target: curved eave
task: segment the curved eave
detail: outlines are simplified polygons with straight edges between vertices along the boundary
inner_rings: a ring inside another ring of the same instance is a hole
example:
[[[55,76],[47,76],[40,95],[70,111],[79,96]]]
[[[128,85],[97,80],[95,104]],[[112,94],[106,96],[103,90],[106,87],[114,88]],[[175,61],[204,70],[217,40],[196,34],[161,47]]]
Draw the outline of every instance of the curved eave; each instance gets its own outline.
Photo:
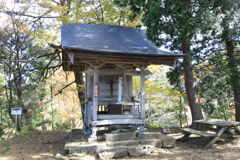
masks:
[[[64,63],[63,64],[64,70],[75,71],[84,71],[84,70],[86,66],[93,66],[97,65],[101,68],[116,68],[120,67],[128,69],[132,69],[142,67],[146,67],[150,65],[163,65],[174,66],[176,62],[176,60],[183,57],[183,55],[175,54],[157,54],[159,55],[153,54],[130,53],[114,52],[101,52],[81,50],[72,49],[68,48],[64,48],[66,49],[63,49],[63,59]],[[71,62],[69,62],[69,57],[73,57],[72,58]]]
[[[112,51],[94,50],[86,49],[82,49],[71,47],[64,47],[62,48],[66,51],[65,52],[73,54],[77,56],[83,54],[83,53],[99,55],[112,56],[129,56],[146,57],[170,57],[181,58],[185,56],[182,54],[173,54],[169,52],[163,51],[163,53],[162,54],[156,53],[155,54],[151,53],[135,52],[126,52]]]

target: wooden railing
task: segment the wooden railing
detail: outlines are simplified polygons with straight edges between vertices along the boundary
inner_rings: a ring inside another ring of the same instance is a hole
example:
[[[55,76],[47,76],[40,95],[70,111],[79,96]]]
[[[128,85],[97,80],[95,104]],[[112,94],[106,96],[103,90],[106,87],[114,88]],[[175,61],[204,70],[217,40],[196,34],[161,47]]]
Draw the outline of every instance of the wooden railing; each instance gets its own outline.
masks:
[[[130,119],[134,120],[141,119],[138,108],[139,104],[138,102],[122,102],[122,105],[125,106],[130,106],[129,109],[129,114],[113,115],[106,114],[108,113],[108,109],[107,104],[108,106],[109,102],[98,102],[97,112],[98,112],[97,116],[97,120],[106,120],[123,119],[121,120],[127,119],[131,120]],[[93,102],[87,102],[85,108],[85,115],[84,119],[86,123],[87,126],[91,126],[89,125],[92,124],[93,118]],[[125,120],[126,122],[126,123],[131,121]]]

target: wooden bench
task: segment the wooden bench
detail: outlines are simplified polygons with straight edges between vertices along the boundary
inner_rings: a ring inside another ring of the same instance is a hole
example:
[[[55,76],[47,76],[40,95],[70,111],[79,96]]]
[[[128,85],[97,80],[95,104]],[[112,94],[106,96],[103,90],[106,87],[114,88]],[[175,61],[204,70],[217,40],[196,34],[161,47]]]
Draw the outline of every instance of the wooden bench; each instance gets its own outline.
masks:
[[[192,134],[200,135],[200,136],[209,138],[210,139],[209,142],[202,148],[208,148],[218,140],[227,129],[233,128],[238,132],[240,133],[240,131],[237,126],[240,125],[240,122],[232,121],[228,121],[217,119],[201,119],[203,120],[198,120],[194,121],[194,126],[193,124],[192,128],[184,128],[180,129],[184,132],[184,136],[181,138],[182,140],[186,139]],[[211,133],[196,129],[197,128],[204,128],[201,126],[207,126],[203,129],[205,130],[212,131],[216,132],[214,133],[215,134]],[[214,129],[208,126],[211,126],[216,128],[218,129]]]
[[[215,134],[206,132],[191,128],[181,128],[182,131],[185,132],[198,135],[205,137],[215,137]]]

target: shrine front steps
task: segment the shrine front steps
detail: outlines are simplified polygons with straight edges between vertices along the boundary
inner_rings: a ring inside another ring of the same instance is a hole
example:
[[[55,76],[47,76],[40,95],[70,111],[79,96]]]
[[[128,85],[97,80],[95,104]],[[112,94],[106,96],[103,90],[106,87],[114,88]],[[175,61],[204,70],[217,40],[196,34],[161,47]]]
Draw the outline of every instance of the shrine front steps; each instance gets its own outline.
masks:
[[[76,132],[78,130],[74,130],[75,133],[71,133],[70,140],[66,143],[65,148],[65,153],[71,155],[71,154],[82,153],[89,155],[92,155],[97,153],[101,160],[102,159],[119,158],[124,157],[128,155],[135,157],[152,154],[151,153],[154,151],[155,147],[160,148],[165,148],[174,147],[175,145],[175,139],[172,137],[164,134],[153,132],[155,133],[149,132],[145,132],[144,135],[139,135],[135,132],[127,132],[111,133],[107,133],[103,134],[105,138],[105,141],[81,142],[80,139],[76,141],[75,142],[76,138],[74,139],[73,135],[77,135]]]
[[[74,142],[67,142],[65,146],[65,150],[66,150],[68,154],[78,153],[93,154],[97,153],[102,150],[106,150],[111,149],[122,147],[131,149],[132,147],[145,146],[153,146],[159,148],[170,148],[175,146],[175,139],[174,139],[171,137],[170,139],[169,136],[165,137],[165,134],[162,138],[164,139],[148,139],[130,140],[125,141],[109,142],[93,142],[88,144],[84,143]]]

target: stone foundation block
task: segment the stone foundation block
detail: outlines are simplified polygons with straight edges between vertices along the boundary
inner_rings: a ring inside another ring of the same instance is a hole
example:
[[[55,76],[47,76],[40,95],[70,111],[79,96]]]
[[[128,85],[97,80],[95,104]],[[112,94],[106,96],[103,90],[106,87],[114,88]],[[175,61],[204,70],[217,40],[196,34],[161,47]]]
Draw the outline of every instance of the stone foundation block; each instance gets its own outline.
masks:
[[[130,141],[132,140],[128,140],[128,141],[112,142],[112,141],[107,143],[106,145],[111,147],[118,146],[128,146],[139,145],[140,143],[140,141],[134,140]]]
[[[105,133],[104,136],[106,141],[119,141],[128,140],[132,140],[136,139],[136,132],[121,132],[119,133]]]
[[[165,148],[171,148],[175,146],[175,143],[176,139],[170,136],[163,134],[156,134],[155,136],[160,139],[162,140],[162,147]]]
[[[130,156],[137,157],[148,155],[149,155],[154,151],[155,147],[150,145],[146,145],[144,146],[140,146],[128,148],[128,152]]]
[[[150,145],[154,146],[158,148],[161,148],[163,143],[162,139],[142,139],[144,140],[140,140],[140,144],[143,145]]]
[[[99,151],[105,147],[107,145],[105,144],[93,144],[89,145],[85,145],[73,146],[69,148],[69,154],[78,153],[93,154],[97,153]]]
[[[114,158],[120,158],[124,157],[128,155],[128,151],[127,148],[113,148],[115,149],[110,149],[99,151],[98,154],[101,160],[108,160]]]

